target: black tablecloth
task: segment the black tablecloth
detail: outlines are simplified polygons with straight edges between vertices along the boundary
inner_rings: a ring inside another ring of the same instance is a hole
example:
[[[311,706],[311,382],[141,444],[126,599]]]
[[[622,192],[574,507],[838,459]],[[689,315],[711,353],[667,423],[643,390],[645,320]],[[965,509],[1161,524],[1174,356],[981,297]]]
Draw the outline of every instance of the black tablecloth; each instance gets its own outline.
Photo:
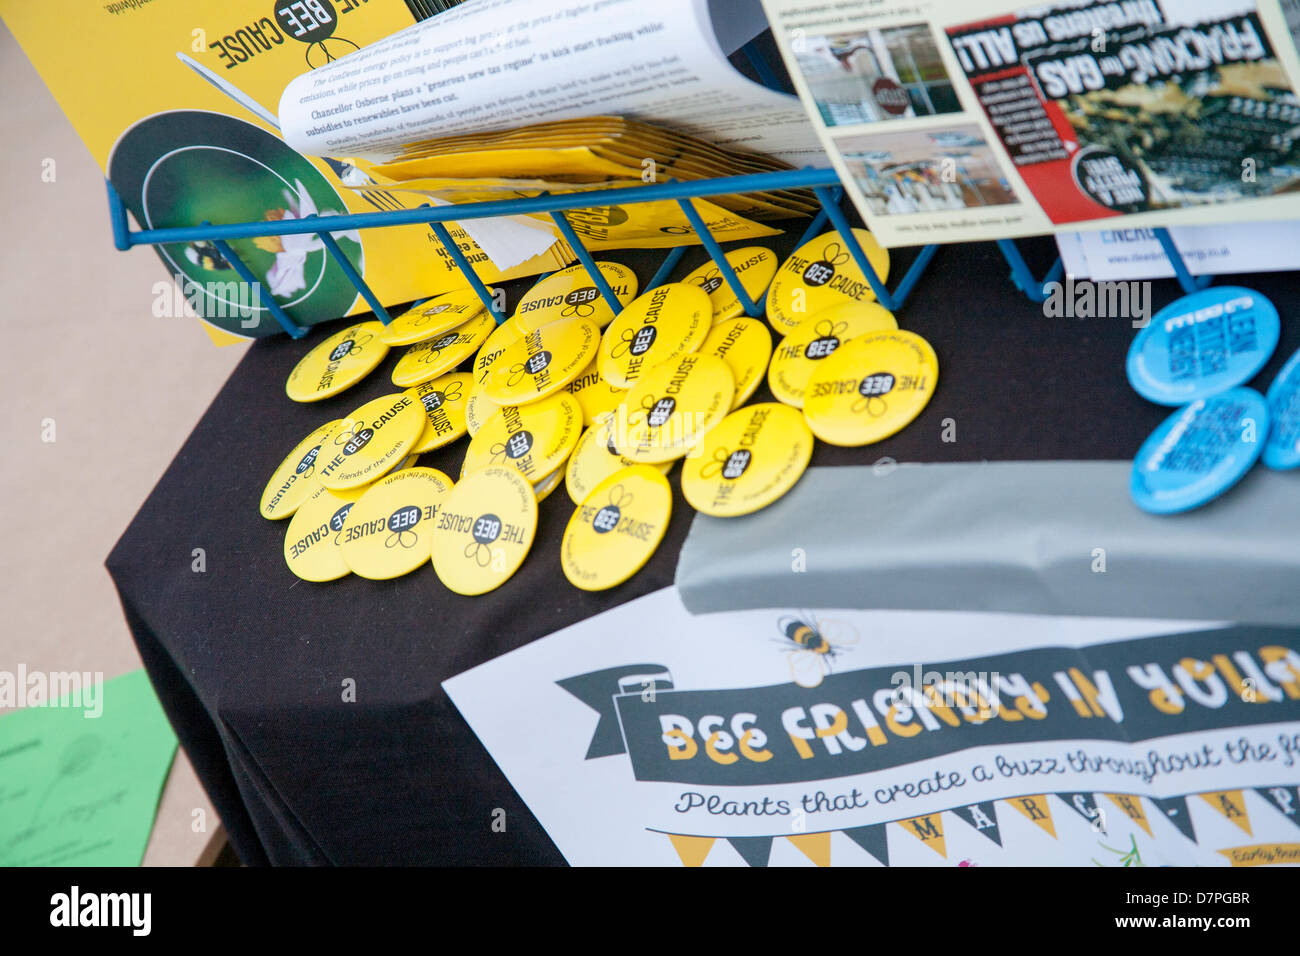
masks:
[[[675,509],[667,537],[650,563],[627,584],[593,595],[570,587],[560,571],[559,542],[573,506],[562,488],[542,503],[533,552],[513,579],[488,596],[470,599],[447,592],[430,567],[387,583],[350,577],[324,585],[299,582],[281,557],[286,522],[267,522],[257,514],[262,487],[283,456],[310,429],[394,388],[388,379],[399,348],[363,384],[317,405],[294,404],[282,389],[292,365],[328,331],[317,331],[301,342],[282,337],[252,346],[106,561],[151,679],[242,860],[249,864],[561,863],[562,857],[441,690],[441,681],[579,620],[671,584],[678,552],[693,517],[673,478]],[[940,358],[940,386],[918,421],[888,441],[855,450],[818,444],[812,465],[867,464],[886,456],[905,462],[1129,458],[1170,410],[1143,402],[1126,383],[1123,360],[1134,332],[1127,318],[1051,318],[1013,287],[1004,261],[992,244],[943,247],[900,316],[900,324],[929,338]],[[1263,388],[1299,342],[1296,277],[1285,274],[1234,279],[1271,296],[1284,317],[1283,338],[1277,354],[1253,384]],[[455,477],[465,446],[464,440],[420,460]],[[628,253],[608,257],[630,263],[647,282],[659,256]],[[1155,283],[1154,309],[1181,294],[1174,281]],[[1031,262],[1044,269],[1051,247],[1040,239],[1028,245]],[[694,249],[676,272],[678,278],[705,257]],[[493,832],[493,811],[506,810],[506,832]],[[956,442],[941,441],[944,419],[955,422]],[[206,571],[193,571],[194,548],[205,549]],[[356,702],[343,702],[343,681],[355,680]],[[795,237],[766,241],[784,257]],[[754,400],[771,400],[764,386]]]

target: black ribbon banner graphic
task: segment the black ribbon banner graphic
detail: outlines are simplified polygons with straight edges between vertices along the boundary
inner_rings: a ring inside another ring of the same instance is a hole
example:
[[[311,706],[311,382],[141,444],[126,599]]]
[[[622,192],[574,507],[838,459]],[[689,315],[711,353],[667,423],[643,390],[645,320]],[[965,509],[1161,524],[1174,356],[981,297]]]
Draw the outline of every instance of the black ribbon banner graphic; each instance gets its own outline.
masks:
[[[1044,746],[1042,759],[999,758],[988,769],[994,779],[1039,780],[1046,790],[1057,777],[1075,772],[1120,772],[1142,787],[1164,776],[1220,765],[1233,756],[1207,746],[1168,749],[1156,746],[1119,758],[1087,746],[1092,741],[1139,743],[1172,735],[1300,720],[1300,628],[1232,627],[1096,644],[1079,648],[1045,647],[911,668],[883,667],[828,674],[814,689],[792,683],[750,688],[680,690],[662,664],[635,664],[578,675],[557,683],[600,714],[586,759],[627,753],[637,780],[716,786],[763,785],[815,781],[872,772],[981,746],[1030,743]],[[1269,744],[1278,767],[1300,767],[1300,735],[1282,734]],[[1056,740],[1072,742],[1053,756],[1047,746]]]

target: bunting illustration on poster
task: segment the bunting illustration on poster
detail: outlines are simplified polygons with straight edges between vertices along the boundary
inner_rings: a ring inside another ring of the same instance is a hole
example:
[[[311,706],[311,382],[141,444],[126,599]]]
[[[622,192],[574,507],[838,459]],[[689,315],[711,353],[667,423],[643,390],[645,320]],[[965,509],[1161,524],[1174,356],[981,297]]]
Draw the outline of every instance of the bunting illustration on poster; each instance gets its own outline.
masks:
[[[1300,630],[1203,622],[960,613],[771,608],[692,616],[669,587],[542,639],[445,682],[449,696],[571,863],[712,866],[1274,865],[1300,861]],[[815,687],[797,683],[778,636],[791,617],[816,623],[833,620],[862,638],[838,652]]]

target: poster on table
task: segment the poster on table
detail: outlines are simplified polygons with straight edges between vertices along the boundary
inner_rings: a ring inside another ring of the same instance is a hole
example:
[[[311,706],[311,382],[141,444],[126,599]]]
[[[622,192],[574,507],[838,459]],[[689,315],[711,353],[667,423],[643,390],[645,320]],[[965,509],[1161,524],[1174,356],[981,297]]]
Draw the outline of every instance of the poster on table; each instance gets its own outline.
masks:
[[[764,609],[692,616],[670,587],[588,619],[450,679],[443,687],[567,860],[574,865],[1239,866],[1300,864],[1300,630],[1192,622],[936,612]]]
[[[847,189],[878,240],[887,245],[991,239],[1077,228],[1126,228],[1300,218],[1300,66],[1294,36],[1300,18],[1276,0],[1085,0],[1035,5],[996,0],[927,0],[915,3],[867,0],[811,5],[785,0],[763,1],[792,78]]]

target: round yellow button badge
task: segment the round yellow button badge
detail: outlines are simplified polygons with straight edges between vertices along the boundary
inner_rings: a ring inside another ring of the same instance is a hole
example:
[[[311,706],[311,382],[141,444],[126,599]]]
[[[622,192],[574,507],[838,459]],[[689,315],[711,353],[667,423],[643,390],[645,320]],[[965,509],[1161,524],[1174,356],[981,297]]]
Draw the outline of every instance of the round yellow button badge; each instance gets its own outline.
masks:
[[[712,307],[708,296],[700,287],[681,283],[669,283],[655,288],[635,299],[609,324],[600,343],[598,365],[601,376],[615,388],[629,388],[650,369],[698,349],[707,335],[712,323]]]
[[[664,537],[671,513],[672,495],[667,479],[657,469],[644,465],[637,465],[619,471],[603,480],[574,511],[566,528],[561,547],[561,560],[565,577],[578,588],[593,591],[611,588],[629,579],[646,564]]]
[[[318,464],[318,478],[323,486],[335,490],[359,487],[373,482],[398,466],[412,451],[423,430],[426,419],[422,403],[409,392],[388,395],[372,400],[349,414],[331,440],[334,447],[328,457]]]
[[[720,422],[730,410],[735,390],[733,376],[725,361],[715,356],[689,354],[650,370],[638,385],[629,391],[628,398],[615,414],[612,424],[614,444],[621,454],[639,463],[669,462],[686,454],[708,430]]]
[[[477,351],[497,325],[491,314],[485,310],[477,316],[451,330],[408,348],[393,368],[392,380],[395,385],[406,388],[428,381],[450,371]]]
[[[412,451],[419,454],[447,445],[467,432],[466,407],[473,376],[469,373],[451,373],[408,390],[423,406],[426,418],[424,428]]]
[[[318,401],[339,393],[357,383],[382,362],[389,350],[379,337],[384,327],[379,321],[367,321],[349,327],[332,335],[311,349],[292,370],[286,383],[286,393],[291,400],[304,403]]]
[[[453,487],[451,479],[438,470],[424,467],[411,467],[396,472],[367,487],[350,511],[342,529],[339,545],[343,559],[352,571],[362,577],[378,580],[390,579],[409,573],[431,558],[433,533],[438,507]]]
[[[772,336],[766,325],[754,318],[733,318],[714,325],[698,353],[723,358],[732,372],[736,388],[731,407],[737,408],[749,399],[762,381],[772,354]]]
[[[586,318],[602,328],[610,322],[615,314],[600,294],[586,269],[581,262],[553,274],[535,284],[520,300],[513,315],[521,324],[536,327],[561,318]],[[596,263],[602,276],[621,304],[625,305],[634,299],[639,287],[635,272],[623,264],[605,261]]]
[[[350,570],[340,551],[341,533],[351,509],[364,491],[360,488],[335,492],[323,487],[318,488],[302,503],[291,519],[286,530],[283,551],[286,563],[292,573],[301,579],[313,582],[325,582],[345,576]]]
[[[463,289],[447,293],[425,302],[392,319],[380,334],[381,341],[391,346],[404,346],[424,341],[463,324],[483,312],[485,308],[474,289]]]
[[[595,357],[601,336],[598,327],[587,318],[567,318],[526,330],[522,338],[510,343],[493,363],[482,388],[487,397],[501,405],[528,403],[558,392],[574,380]]]
[[[821,364],[809,379],[804,406],[805,417],[815,436],[834,445],[853,446],[869,444],[891,436],[915,419],[931,398],[938,379],[938,361],[932,346],[920,336],[903,329],[870,333],[847,342]]]
[[[271,521],[290,517],[318,485],[315,479],[317,468],[323,455],[328,457],[329,441],[343,423],[343,419],[336,419],[317,428],[296,445],[276,469],[265,487],[259,506],[260,514]]]
[[[825,309],[803,320],[777,345],[768,370],[769,387],[776,399],[802,409],[808,380],[820,363],[832,354],[845,342],[870,332],[891,330],[898,327],[894,315],[875,302],[847,302]]]
[[[724,255],[748,297],[759,303],[777,270],[778,262],[776,255],[768,247],[750,246],[729,251]],[[700,286],[709,295],[712,306],[712,320],[715,325],[725,320],[744,315],[744,307],[713,261],[709,260],[681,280],[688,284]]]
[[[462,469],[463,476],[491,466],[507,466],[513,468],[532,484],[538,483],[562,465],[578,442],[582,428],[582,413],[577,401],[569,394],[561,392],[529,405],[505,405],[471,438]]]
[[[838,232],[830,231],[804,244],[781,266],[769,287],[766,312],[769,321],[778,332],[784,334],[790,331],[804,318],[830,306],[849,300],[874,301],[875,295]],[[890,255],[866,229],[852,229],[853,233],[873,269],[882,283],[888,278]]]
[[[721,517],[744,515],[766,507],[781,497],[794,486],[807,468],[814,446],[813,435],[800,411],[778,402],[754,404],[734,411],[702,439],[698,455],[687,458],[683,464],[682,489],[687,501],[700,513]]]
[[[451,591],[464,595],[478,595],[493,590],[512,576],[525,559],[535,537],[538,509],[533,487],[514,468],[490,467],[467,475],[443,500],[435,522],[431,560],[439,578]]]
[[[598,484],[610,475],[624,468],[631,467],[637,463],[621,455],[613,444],[612,430],[617,417],[610,416],[587,428],[568,460],[565,469],[566,490],[574,504],[580,504]],[[657,463],[652,466],[664,474],[671,470],[673,461]]]

